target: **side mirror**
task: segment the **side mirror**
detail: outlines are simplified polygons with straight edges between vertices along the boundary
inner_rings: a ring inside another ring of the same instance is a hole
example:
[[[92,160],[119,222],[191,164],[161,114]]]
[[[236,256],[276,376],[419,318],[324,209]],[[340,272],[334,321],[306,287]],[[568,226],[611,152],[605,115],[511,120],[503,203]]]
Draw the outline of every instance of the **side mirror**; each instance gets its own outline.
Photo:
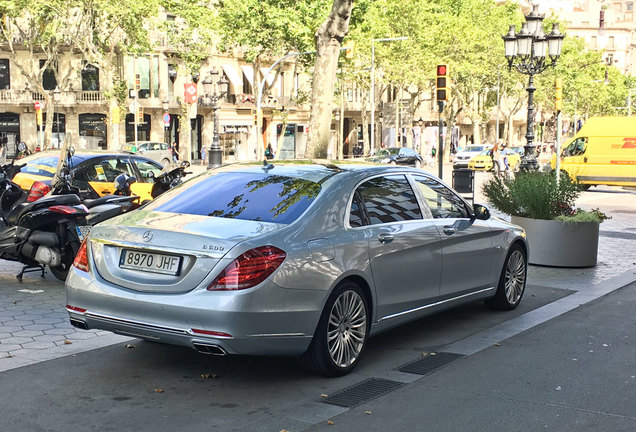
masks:
[[[181,167],[186,168],[190,166],[190,162],[186,161],[182,161],[181,163]]]
[[[473,209],[475,218],[481,220],[488,220],[491,216],[488,208],[487,207],[480,204],[474,204]]]
[[[25,143],[23,142],[19,142],[17,148],[19,152],[23,152],[25,151],[27,147]]]
[[[154,179],[155,177],[155,175],[153,171],[149,171],[147,175],[147,178]]]
[[[75,150],[73,146],[71,146],[68,148],[68,152],[69,156],[70,157],[74,156],[75,152]]]

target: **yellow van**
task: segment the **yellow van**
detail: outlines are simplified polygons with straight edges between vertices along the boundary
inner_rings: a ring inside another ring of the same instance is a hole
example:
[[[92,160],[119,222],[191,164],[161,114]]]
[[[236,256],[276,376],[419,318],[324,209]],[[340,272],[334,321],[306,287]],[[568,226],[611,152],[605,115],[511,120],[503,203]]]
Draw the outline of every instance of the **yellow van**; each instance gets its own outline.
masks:
[[[588,120],[574,137],[564,145],[561,155],[561,168],[567,172],[572,179],[577,179],[582,185],[601,185],[636,186],[636,116],[632,117],[593,117]],[[553,156],[551,167],[556,168],[556,160]]]

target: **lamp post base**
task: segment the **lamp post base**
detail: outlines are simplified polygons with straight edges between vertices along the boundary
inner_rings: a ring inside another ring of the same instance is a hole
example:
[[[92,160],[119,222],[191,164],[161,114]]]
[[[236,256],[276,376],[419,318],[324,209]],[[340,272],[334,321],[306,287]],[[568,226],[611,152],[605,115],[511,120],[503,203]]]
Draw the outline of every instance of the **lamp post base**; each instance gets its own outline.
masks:
[[[222,166],[222,150],[219,148],[210,148],[209,153],[209,160],[208,169],[212,168],[216,168]]]

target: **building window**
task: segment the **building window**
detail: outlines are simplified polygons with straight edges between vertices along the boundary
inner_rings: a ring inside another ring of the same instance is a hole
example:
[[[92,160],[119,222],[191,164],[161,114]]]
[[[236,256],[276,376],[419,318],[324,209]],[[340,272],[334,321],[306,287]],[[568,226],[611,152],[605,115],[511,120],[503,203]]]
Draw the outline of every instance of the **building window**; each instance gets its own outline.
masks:
[[[613,36],[609,36],[608,41],[608,48],[614,48],[615,46],[615,37]]]
[[[79,114],[79,147],[82,149],[107,149],[107,134],[106,115],[99,113],[89,114]]]
[[[84,67],[81,72],[82,82],[82,91],[99,91],[99,69],[93,65],[86,63]]]
[[[10,76],[9,59],[0,59],[0,90],[6,90],[10,89]]]
[[[633,2],[627,2],[626,5],[626,11],[630,12],[633,11]]]
[[[135,58],[129,55],[125,61],[126,74],[128,83],[129,90],[134,90],[135,79],[135,75],[139,75],[140,83],[140,89],[138,95],[139,98],[146,99],[153,97],[158,97],[159,93],[159,62],[158,57],[147,58],[141,57]],[[133,95],[132,91],[129,93]]]
[[[42,83],[44,90],[53,90],[57,87],[57,83],[53,67],[49,63],[49,66],[44,70],[42,79]],[[40,60],[40,69],[44,68],[46,60]]]

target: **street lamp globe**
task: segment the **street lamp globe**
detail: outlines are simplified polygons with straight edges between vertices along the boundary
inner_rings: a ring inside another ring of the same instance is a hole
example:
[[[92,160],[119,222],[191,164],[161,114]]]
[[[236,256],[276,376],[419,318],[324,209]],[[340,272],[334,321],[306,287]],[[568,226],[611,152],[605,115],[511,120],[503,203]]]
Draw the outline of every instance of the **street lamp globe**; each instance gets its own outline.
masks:
[[[558,23],[553,23],[551,32],[547,35],[548,51],[550,58],[555,61],[561,55],[562,47],[562,42],[565,36],[566,35],[561,34],[558,28]]]

